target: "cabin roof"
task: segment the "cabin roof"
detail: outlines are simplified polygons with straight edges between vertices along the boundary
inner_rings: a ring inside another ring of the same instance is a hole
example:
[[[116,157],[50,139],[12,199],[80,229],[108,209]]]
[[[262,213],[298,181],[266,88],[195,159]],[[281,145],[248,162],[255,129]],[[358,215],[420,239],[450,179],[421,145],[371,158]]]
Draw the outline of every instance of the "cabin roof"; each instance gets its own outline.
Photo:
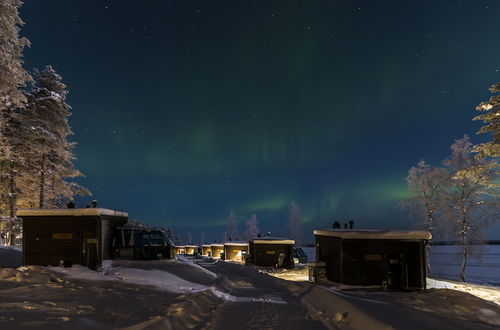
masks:
[[[203,244],[202,247],[211,247],[211,245],[209,244]]]
[[[285,238],[268,236],[263,236],[265,237],[261,237],[252,239],[253,244],[295,244],[295,240]]]
[[[221,247],[225,245],[222,243],[214,243],[209,245],[213,246],[217,246]]]
[[[430,240],[432,236],[429,232],[425,231],[399,230],[374,230],[364,229],[360,230],[344,229],[318,229],[314,231],[314,235],[336,237],[343,239],[386,239],[409,240]]]
[[[196,248],[199,246],[197,245],[184,245],[184,247],[189,248],[187,247],[192,248]]]
[[[248,246],[248,242],[246,241],[228,241],[224,243],[224,245],[235,246]]]
[[[101,216],[101,215],[117,217],[122,217],[127,218],[129,213],[125,212],[118,211],[102,208],[65,208],[63,209],[22,209],[17,211],[16,215],[20,217],[39,216]]]

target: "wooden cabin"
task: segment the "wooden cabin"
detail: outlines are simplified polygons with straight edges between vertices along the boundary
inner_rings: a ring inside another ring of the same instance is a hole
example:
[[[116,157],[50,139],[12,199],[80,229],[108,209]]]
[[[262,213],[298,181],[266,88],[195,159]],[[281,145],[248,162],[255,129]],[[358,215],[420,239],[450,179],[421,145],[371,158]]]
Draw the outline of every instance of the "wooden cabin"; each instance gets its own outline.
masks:
[[[224,258],[225,260],[241,262],[245,262],[245,259],[248,253],[248,242],[244,241],[229,241],[224,243]]]
[[[62,262],[66,265],[79,264],[94,269],[102,265],[103,260],[112,258],[112,241],[115,228],[128,222],[128,213],[101,208],[69,208],[65,209],[36,209],[18,210],[17,216],[22,218],[23,228],[23,265],[59,266]]]
[[[202,246],[202,256],[209,257],[211,257],[211,245],[207,244],[203,245]]]
[[[165,232],[161,230],[141,227],[124,227],[120,226],[115,229],[115,234],[113,240],[113,258],[144,260],[171,259],[175,257],[174,250],[174,246],[172,242]]]
[[[326,263],[326,276],[328,280],[344,285],[363,286],[375,286],[396,289],[411,289],[426,290],[426,246],[431,238],[431,233],[424,231],[380,230],[322,229],[324,230],[314,230],[316,251],[316,261]]]
[[[290,239],[266,236],[253,239],[249,241],[249,249],[250,259],[253,264],[257,266],[283,268],[289,268],[293,267],[293,248],[295,241]]]
[[[220,243],[214,243],[212,244],[211,245],[211,257],[215,259],[220,259],[222,254],[224,251],[224,244]]]
[[[186,248],[185,250],[185,246],[175,246],[174,248],[175,254],[185,254]]]
[[[186,245],[184,246],[185,250],[185,254],[188,255],[193,255],[198,252],[198,246],[196,245]]]

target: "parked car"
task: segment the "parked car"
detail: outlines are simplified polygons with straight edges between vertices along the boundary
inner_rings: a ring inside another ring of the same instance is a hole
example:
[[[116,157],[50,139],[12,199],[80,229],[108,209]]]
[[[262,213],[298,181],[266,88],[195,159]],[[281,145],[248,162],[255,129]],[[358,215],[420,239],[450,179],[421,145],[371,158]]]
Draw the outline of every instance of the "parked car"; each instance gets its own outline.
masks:
[[[307,263],[307,256],[303,250],[302,248],[298,247],[297,248],[293,248],[293,254],[294,264],[298,264],[299,263],[303,264]]]

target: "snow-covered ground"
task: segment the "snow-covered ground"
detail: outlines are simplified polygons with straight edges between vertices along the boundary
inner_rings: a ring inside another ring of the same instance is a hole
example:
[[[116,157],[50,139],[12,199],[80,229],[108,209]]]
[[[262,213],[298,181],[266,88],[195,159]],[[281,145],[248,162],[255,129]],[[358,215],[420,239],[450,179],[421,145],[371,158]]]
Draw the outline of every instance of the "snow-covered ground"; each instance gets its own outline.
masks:
[[[236,328],[347,329],[434,329],[491,329],[500,326],[499,292],[496,288],[467,285],[445,281],[429,280],[429,292],[393,292],[345,291],[306,282],[307,267],[290,270],[263,269],[208,259],[180,258],[176,260],[135,261],[106,261],[99,273],[77,265],[70,268],[32,266],[13,268],[0,268],[0,330],[32,327],[56,329],[61,328],[82,328],[177,329],[232,329]]]

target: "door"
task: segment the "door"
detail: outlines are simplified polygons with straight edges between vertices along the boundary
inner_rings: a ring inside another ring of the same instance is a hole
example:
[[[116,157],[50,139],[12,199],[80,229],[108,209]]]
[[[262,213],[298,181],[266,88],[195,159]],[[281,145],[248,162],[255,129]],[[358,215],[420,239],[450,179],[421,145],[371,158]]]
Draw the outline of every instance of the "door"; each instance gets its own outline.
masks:
[[[390,289],[402,289],[406,287],[404,270],[405,269],[404,264],[404,259],[402,254],[389,254],[388,263],[389,261],[388,268],[388,278],[387,282]]]
[[[95,238],[95,233],[91,233],[83,232],[82,235],[82,265],[92,269],[96,270],[99,263],[98,256],[98,242],[96,236]]]

